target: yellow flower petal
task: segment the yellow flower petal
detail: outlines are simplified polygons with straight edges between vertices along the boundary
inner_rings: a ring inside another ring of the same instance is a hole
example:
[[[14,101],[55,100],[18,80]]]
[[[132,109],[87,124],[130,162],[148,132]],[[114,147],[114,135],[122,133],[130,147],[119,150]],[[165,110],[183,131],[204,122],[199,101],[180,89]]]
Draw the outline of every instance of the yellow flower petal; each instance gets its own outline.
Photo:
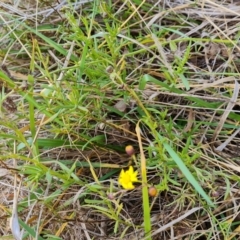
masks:
[[[137,176],[137,171],[134,172],[133,167],[131,166],[128,168],[130,169],[125,171],[122,169],[118,180],[120,184],[121,184],[123,188],[129,190],[134,189],[134,187],[133,182],[137,182],[138,181]]]
[[[128,183],[123,183],[123,185],[121,185],[125,188],[123,189],[130,190],[134,189],[134,184],[133,186],[132,182],[126,182]]]
[[[138,181],[137,176],[138,172],[136,170],[134,173],[133,168],[131,165],[129,168],[129,174],[131,177],[131,181],[134,182]]]

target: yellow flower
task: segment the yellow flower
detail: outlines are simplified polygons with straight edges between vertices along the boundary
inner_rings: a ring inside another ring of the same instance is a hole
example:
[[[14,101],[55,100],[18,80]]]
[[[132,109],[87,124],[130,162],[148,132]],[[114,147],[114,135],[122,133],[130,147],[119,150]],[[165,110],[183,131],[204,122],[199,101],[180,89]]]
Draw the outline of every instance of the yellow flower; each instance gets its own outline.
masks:
[[[121,184],[124,189],[129,190],[134,189],[133,181],[134,182],[138,182],[137,176],[138,172],[133,170],[133,167],[131,166],[128,168],[130,169],[125,171],[122,169],[118,180],[120,184]]]

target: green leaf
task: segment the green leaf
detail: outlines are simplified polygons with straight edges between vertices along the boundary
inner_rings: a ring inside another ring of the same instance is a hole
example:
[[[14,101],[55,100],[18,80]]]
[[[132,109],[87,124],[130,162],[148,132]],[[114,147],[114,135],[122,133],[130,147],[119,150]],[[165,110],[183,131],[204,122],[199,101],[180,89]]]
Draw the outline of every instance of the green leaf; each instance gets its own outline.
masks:
[[[187,179],[192,185],[195,189],[205,200],[211,207],[215,207],[214,203],[213,203],[209,197],[205,192],[198,182],[194,177],[187,167],[186,166],[182,160],[177,154],[171,147],[169,144],[163,142],[163,144],[165,148],[169,154],[173,159],[175,161],[179,168]]]
[[[185,74],[179,73],[178,75],[181,80],[187,91],[190,89],[189,82],[188,81],[184,75]]]
[[[22,228],[26,230],[27,233],[33,237],[38,240],[44,240],[43,238],[36,233],[34,229],[30,227],[20,219],[19,218],[19,222]],[[36,237],[38,238],[35,238]]]
[[[28,26],[24,24],[24,27],[28,29],[31,32],[35,34],[39,37],[41,38],[52,47],[60,53],[65,56],[69,55],[68,54],[68,50],[64,49],[63,47],[52,40],[35,29],[33,29]],[[76,56],[72,54],[71,54],[70,58],[71,60],[76,62],[79,61],[79,58]]]

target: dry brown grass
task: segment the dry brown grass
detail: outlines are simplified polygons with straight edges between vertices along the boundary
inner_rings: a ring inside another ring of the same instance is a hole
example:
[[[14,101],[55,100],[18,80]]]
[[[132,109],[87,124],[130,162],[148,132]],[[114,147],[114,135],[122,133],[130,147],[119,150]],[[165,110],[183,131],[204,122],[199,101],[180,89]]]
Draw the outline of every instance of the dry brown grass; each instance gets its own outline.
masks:
[[[69,40],[74,34],[66,14],[70,4],[65,1],[30,1],[19,0],[12,4],[8,0],[0,2],[0,55],[2,63],[10,69],[10,77],[16,80],[19,87],[1,86],[3,91],[9,87],[9,96],[19,108],[11,114],[3,104],[1,119],[0,217],[0,239],[11,239],[11,231],[9,222],[14,196],[14,189],[22,183],[18,198],[19,218],[29,226],[39,232],[41,237],[48,234],[63,239],[144,239],[142,199],[141,186],[137,186],[133,191],[122,191],[117,183],[118,172],[113,172],[110,178],[102,178],[111,171],[127,165],[130,159],[121,151],[123,146],[130,144],[134,145],[138,154],[138,141],[135,130],[135,125],[140,118],[145,118],[141,107],[137,109],[137,100],[110,74],[105,71],[107,65],[113,65],[125,78],[127,83],[137,94],[146,108],[155,120],[157,130],[170,142],[217,207],[209,208],[178,168],[165,150],[157,163],[157,145],[149,126],[141,124],[143,143],[148,164],[148,180],[149,184],[158,186],[159,193],[157,197],[150,199],[151,209],[152,239],[239,239],[239,152],[239,81],[240,57],[239,33],[240,5],[238,1],[230,0],[202,0],[190,1],[186,0],[140,1],[112,1],[112,14],[103,0],[95,18],[92,36],[110,31],[105,24],[109,16],[121,30],[117,38],[122,47],[116,57],[111,51],[110,42],[116,39],[102,40],[102,44],[96,43],[95,54],[88,54],[81,84],[87,84],[99,74],[99,90],[105,93],[104,100],[94,92],[90,92],[84,106],[91,112],[87,120],[78,113],[85,109],[75,109],[66,113],[59,113],[59,119],[63,121],[65,127],[51,121],[47,122],[48,116],[35,106],[36,137],[64,140],[57,146],[44,148],[44,143],[39,145],[39,158],[44,163],[29,162],[37,155],[33,149],[16,150],[20,141],[10,141],[8,136],[16,134],[26,140],[32,134],[28,106],[20,89],[22,79],[27,80],[28,73],[35,77],[34,96],[53,116],[63,106],[68,104],[70,94],[76,86],[71,80],[77,78],[79,65],[62,55],[42,38],[24,28],[23,23],[32,28],[41,27],[45,24],[53,24],[54,30],[41,32],[57,43],[63,44],[66,49],[80,59],[83,54],[82,39]],[[92,2],[76,1],[74,13],[75,18],[89,17]],[[39,93],[55,79],[61,80],[53,99],[41,98]],[[116,234],[114,230],[117,220],[109,217],[94,206],[102,206],[102,202],[106,203],[106,209],[117,212],[122,204],[122,209],[118,214],[118,226]],[[69,172],[69,179],[62,179],[63,174],[67,175],[58,163],[63,160],[69,170],[72,166],[69,162],[76,163],[76,167],[72,171],[83,183],[77,183]],[[143,90],[139,88],[139,81],[144,74],[149,74],[164,85],[149,81]],[[83,141],[82,132],[90,138],[88,148],[81,150],[74,144],[79,141]],[[38,45],[45,58],[49,72],[45,70],[44,62],[40,55],[33,53],[34,40],[38,40]],[[103,134],[105,138],[99,145],[90,139]],[[188,86],[176,73],[182,70],[188,82]],[[89,161],[94,164],[94,169],[80,164]],[[109,190],[112,183],[115,196],[111,199]],[[80,29],[88,33],[83,22],[79,22]],[[33,179],[34,175],[29,166],[35,167],[37,179]],[[168,111],[165,118],[158,117],[164,110]],[[30,64],[35,64],[34,73],[29,68]],[[98,84],[90,86],[92,91]],[[35,239],[29,235],[24,239]],[[63,144],[67,141],[71,148]],[[21,155],[29,159],[17,158]],[[99,184],[99,189],[95,188],[95,184]],[[127,95],[120,95],[124,90]],[[121,106],[124,99],[126,106]],[[101,108],[97,109],[96,101]],[[194,153],[197,157],[193,161]]]

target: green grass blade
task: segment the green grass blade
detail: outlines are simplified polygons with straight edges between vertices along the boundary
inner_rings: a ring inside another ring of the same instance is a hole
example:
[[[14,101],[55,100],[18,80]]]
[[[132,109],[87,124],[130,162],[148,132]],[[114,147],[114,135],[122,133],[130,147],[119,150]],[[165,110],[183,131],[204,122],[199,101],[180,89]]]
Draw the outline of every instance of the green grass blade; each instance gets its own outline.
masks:
[[[163,144],[165,148],[169,154],[173,159],[175,161],[179,168],[187,179],[192,185],[195,189],[205,200],[211,207],[215,207],[214,203],[211,200],[197,181],[189,170],[181,159],[174,150],[173,150],[169,144],[165,143],[163,143]]]
[[[30,236],[34,237],[34,238],[37,236],[37,237],[36,239],[39,240],[43,240],[45,239],[40,236],[38,236],[37,235],[37,232],[36,234],[35,230],[30,227],[24,222],[20,219],[19,218],[19,222],[22,228],[24,228]]]
[[[35,34],[39,37],[41,38],[52,47],[60,53],[65,56],[67,56],[68,53],[69,52],[60,45],[55,42],[38,31],[34,29],[33,29],[28,26],[24,24],[24,27],[27,29],[31,32]],[[79,61],[79,58],[76,56],[72,54],[70,57],[71,60],[74,61]]]

